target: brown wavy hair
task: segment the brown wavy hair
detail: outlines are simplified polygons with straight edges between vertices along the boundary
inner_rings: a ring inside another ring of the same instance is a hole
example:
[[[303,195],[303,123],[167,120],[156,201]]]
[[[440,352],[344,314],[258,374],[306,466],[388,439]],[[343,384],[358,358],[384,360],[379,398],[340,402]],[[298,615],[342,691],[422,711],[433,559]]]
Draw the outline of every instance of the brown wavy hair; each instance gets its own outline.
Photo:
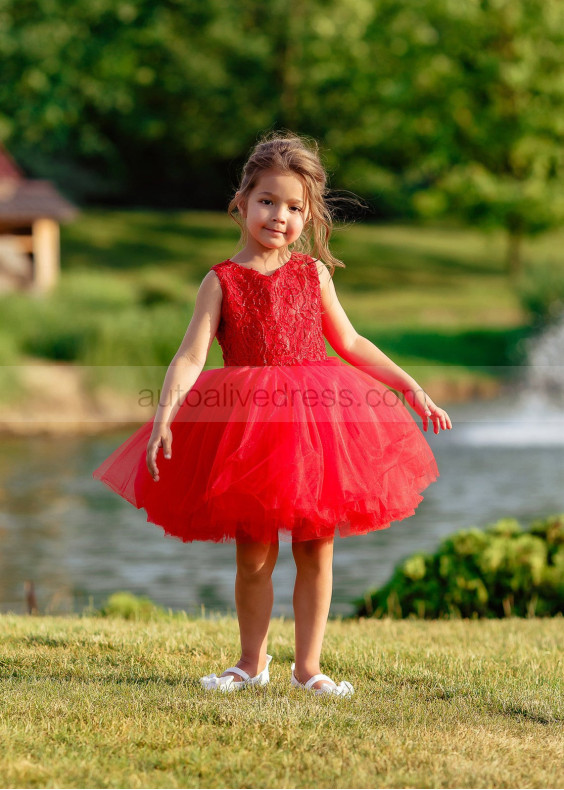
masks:
[[[239,202],[245,205],[262,172],[271,169],[284,173],[296,175],[303,182],[308,218],[300,237],[288,248],[309,254],[325,263],[330,269],[332,275],[336,267],[345,267],[345,264],[333,255],[328,247],[333,228],[333,217],[327,201],[329,191],[327,185],[327,175],[321,161],[318,144],[315,140],[287,131],[268,133],[261,138],[252,151],[243,169],[240,185],[228,206],[228,212],[241,228],[240,243],[244,245],[247,240],[247,232],[244,220],[238,209]]]

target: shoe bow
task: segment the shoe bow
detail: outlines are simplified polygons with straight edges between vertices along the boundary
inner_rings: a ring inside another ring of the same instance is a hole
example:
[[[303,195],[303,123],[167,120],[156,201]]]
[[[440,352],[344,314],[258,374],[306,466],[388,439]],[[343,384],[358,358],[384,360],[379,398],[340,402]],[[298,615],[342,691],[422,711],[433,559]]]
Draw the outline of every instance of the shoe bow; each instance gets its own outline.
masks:
[[[233,689],[232,685],[235,680],[232,675],[222,676],[218,677],[214,672],[212,674],[205,676],[200,679],[202,685],[209,690],[218,690],[224,692],[228,692]]]
[[[337,696],[345,696],[354,694],[354,687],[349,681],[343,680],[337,685],[333,686],[328,683],[324,683],[321,687],[314,690],[317,695],[330,694]]]

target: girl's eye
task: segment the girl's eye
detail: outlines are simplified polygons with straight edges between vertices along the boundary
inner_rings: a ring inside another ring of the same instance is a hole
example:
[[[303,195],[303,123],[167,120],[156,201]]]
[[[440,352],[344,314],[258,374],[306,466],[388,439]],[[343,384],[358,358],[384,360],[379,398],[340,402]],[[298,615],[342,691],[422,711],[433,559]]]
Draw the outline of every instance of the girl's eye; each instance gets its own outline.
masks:
[[[269,199],[260,199],[259,203],[266,204],[273,204],[273,202]],[[292,206],[289,208],[293,211],[302,212],[302,208],[298,206]]]

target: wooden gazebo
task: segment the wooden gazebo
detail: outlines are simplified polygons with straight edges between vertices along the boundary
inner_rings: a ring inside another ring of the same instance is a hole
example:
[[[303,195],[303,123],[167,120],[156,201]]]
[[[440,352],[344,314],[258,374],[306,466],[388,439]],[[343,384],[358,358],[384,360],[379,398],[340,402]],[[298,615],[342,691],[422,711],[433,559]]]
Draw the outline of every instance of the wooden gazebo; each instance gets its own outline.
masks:
[[[49,181],[27,179],[0,143],[0,291],[20,289],[46,293],[56,284],[60,271],[60,250],[59,223],[73,219],[79,211],[64,198]]]

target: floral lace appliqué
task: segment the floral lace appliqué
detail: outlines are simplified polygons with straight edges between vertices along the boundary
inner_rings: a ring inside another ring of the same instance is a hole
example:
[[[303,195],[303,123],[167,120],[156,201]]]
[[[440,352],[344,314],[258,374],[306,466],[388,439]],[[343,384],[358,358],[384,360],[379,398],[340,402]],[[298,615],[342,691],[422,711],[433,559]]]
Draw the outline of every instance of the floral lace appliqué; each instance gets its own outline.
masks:
[[[219,278],[223,294],[221,316],[217,334],[225,366],[291,365],[328,359],[322,330],[320,285],[315,260],[305,254],[293,253],[289,261],[273,274],[265,275],[229,260],[224,261],[211,267]]]

